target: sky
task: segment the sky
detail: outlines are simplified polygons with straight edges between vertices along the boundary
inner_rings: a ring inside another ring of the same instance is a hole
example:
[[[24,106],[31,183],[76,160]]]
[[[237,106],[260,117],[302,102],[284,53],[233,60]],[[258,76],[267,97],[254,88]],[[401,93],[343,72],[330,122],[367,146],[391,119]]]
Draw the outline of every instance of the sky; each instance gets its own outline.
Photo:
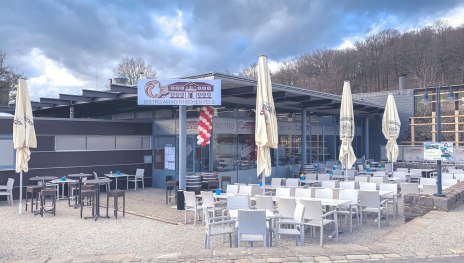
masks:
[[[377,0],[290,0],[286,1],[272,0],[232,0],[228,1],[200,0],[196,1],[171,0],[165,1],[145,0],[115,0],[111,1],[85,0],[2,0],[0,11],[0,49],[7,53],[7,64],[27,77],[31,98],[36,101],[41,97],[57,98],[60,94],[81,94],[82,89],[104,90],[109,78],[115,77],[112,70],[123,57],[142,57],[157,70],[159,79],[173,78],[211,72],[236,72],[257,61],[259,54],[268,55],[271,70],[278,67],[278,62],[320,49],[353,47],[354,43],[384,29],[394,28],[404,32],[427,26],[438,20],[444,20],[454,27],[464,24],[464,2],[460,0]]]

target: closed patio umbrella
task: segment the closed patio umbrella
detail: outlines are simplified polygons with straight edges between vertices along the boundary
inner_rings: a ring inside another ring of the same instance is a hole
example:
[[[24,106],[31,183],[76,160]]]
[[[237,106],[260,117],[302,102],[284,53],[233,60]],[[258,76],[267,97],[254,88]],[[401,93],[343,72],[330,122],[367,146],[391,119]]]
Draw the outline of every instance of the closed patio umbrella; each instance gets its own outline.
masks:
[[[391,161],[392,167],[392,174],[394,170],[393,168],[393,164],[397,159],[399,152],[398,146],[396,141],[399,136],[401,124],[398,113],[395,101],[393,95],[389,94],[387,98],[384,114],[382,120],[382,131],[384,135],[387,140],[386,149],[386,153],[388,161]]]
[[[15,111],[13,126],[13,137],[14,149],[16,149],[16,173],[20,173],[20,182],[19,205],[19,214],[22,214],[22,182],[23,172],[28,172],[28,162],[30,159],[30,148],[36,148],[37,146],[36,136],[34,126],[31,103],[27,87],[26,80],[23,79],[19,79],[16,98]]]
[[[348,171],[356,161],[356,157],[351,144],[353,140],[355,132],[354,115],[353,107],[351,90],[349,81],[345,81],[343,88],[340,113],[340,121],[339,134],[341,142],[342,143],[340,148],[339,159],[342,164],[345,168],[345,180],[347,180]]]
[[[277,148],[278,140],[277,122],[272,91],[272,86],[266,56],[260,54],[258,64],[258,74],[255,119],[255,142],[257,146],[257,176],[262,175],[263,192],[264,194],[265,177],[271,176],[271,163],[270,148]]]

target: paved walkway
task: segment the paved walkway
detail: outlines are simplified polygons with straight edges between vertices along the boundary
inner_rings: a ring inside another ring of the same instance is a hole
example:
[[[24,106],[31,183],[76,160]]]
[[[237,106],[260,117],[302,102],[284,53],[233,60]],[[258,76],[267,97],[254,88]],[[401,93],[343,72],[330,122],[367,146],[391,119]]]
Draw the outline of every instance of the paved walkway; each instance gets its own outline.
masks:
[[[412,221],[394,229],[382,237],[380,241],[365,246],[350,244],[329,244],[322,247],[298,247],[292,246],[276,248],[238,248],[230,249],[222,248],[214,250],[184,250],[176,253],[164,254],[157,254],[152,251],[141,251],[134,253],[116,254],[118,253],[109,254],[70,256],[65,256],[49,258],[35,258],[15,260],[0,260],[0,263],[23,262],[45,262],[49,263],[54,262],[226,262],[243,263],[248,262],[253,263],[266,262],[362,262],[366,261],[391,262],[464,262],[464,247],[446,248],[441,247],[437,250],[417,251],[412,252],[407,250],[396,252],[394,247],[401,246],[404,242],[422,242],[418,239],[414,241],[414,237],[419,236],[435,227],[435,223],[450,217],[450,213],[433,211],[425,216]],[[443,232],[442,234],[445,238],[449,233]],[[462,229],[454,229],[461,233]],[[412,241],[407,240],[413,238]]]

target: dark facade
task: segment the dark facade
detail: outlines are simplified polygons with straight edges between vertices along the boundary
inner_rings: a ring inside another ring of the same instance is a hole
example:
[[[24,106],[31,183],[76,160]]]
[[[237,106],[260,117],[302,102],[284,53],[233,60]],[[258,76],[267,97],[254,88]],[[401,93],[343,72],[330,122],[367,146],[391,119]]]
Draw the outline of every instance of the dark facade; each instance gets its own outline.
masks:
[[[152,152],[150,143],[152,132],[152,123],[114,121],[77,119],[45,119],[37,118],[34,123],[37,136],[38,148],[32,150],[31,159],[29,163],[29,172],[23,174],[23,186],[30,185],[29,178],[35,176],[53,176],[60,177],[74,173],[90,173],[94,171],[101,174],[119,170],[123,173],[134,174],[137,168],[145,168],[146,184],[151,186],[152,165],[151,160]],[[9,177],[15,178],[15,198],[18,198],[19,174],[15,174],[14,167],[4,168],[0,171],[0,185],[5,183]],[[5,140],[12,139],[12,118],[0,118],[0,136]],[[138,137],[146,139],[149,147],[131,147],[126,141],[138,141]],[[85,141],[89,148],[83,149],[71,149],[73,145],[72,141]],[[101,149],[98,148],[105,145],[105,141],[110,143],[113,137],[116,144],[114,148],[106,146]],[[13,149],[1,149],[2,154],[13,154]],[[125,181],[120,180],[118,187],[125,187]]]

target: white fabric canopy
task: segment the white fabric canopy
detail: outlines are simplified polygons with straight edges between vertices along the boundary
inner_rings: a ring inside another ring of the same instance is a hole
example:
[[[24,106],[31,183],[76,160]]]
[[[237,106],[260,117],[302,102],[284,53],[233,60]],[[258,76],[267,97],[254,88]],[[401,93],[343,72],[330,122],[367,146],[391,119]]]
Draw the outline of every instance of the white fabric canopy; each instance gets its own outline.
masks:
[[[389,93],[387,100],[384,113],[382,120],[382,131],[385,137],[388,141],[386,147],[386,153],[388,160],[392,162],[396,162],[399,152],[398,146],[396,141],[399,136],[401,124],[398,113],[395,101],[393,95]]]
[[[37,146],[36,136],[34,126],[31,103],[27,87],[26,80],[20,78],[18,85],[16,98],[14,122],[13,123],[13,137],[14,149],[16,149],[16,172],[20,174],[20,190],[19,213],[22,213],[22,172],[28,172],[28,162],[30,159],[30,148],[36,148]]]
[[[341,143],[342,143],[340,148],[339,159],[342,164],[346,169],[350,169],[356,161],[356,157],[351,144],[353,140],[355,133],[354,113],[353,108],[352,97],[349,80],[344,82],[341,104],[340,115],[340,128],[339,132]]]
[[[278,137],[277,122],[272,91],[272,86],[266,56],[260,55],[258,63],[258,72],[257,93],[256,102],[255,121],[256,125],[255,130],[255,142],[257,146],[257,177],[264,171],[263,180],[263,186],[264,184],[264,176],[271,176],[271,163],[270,148],[277,148],[278,142]]]

